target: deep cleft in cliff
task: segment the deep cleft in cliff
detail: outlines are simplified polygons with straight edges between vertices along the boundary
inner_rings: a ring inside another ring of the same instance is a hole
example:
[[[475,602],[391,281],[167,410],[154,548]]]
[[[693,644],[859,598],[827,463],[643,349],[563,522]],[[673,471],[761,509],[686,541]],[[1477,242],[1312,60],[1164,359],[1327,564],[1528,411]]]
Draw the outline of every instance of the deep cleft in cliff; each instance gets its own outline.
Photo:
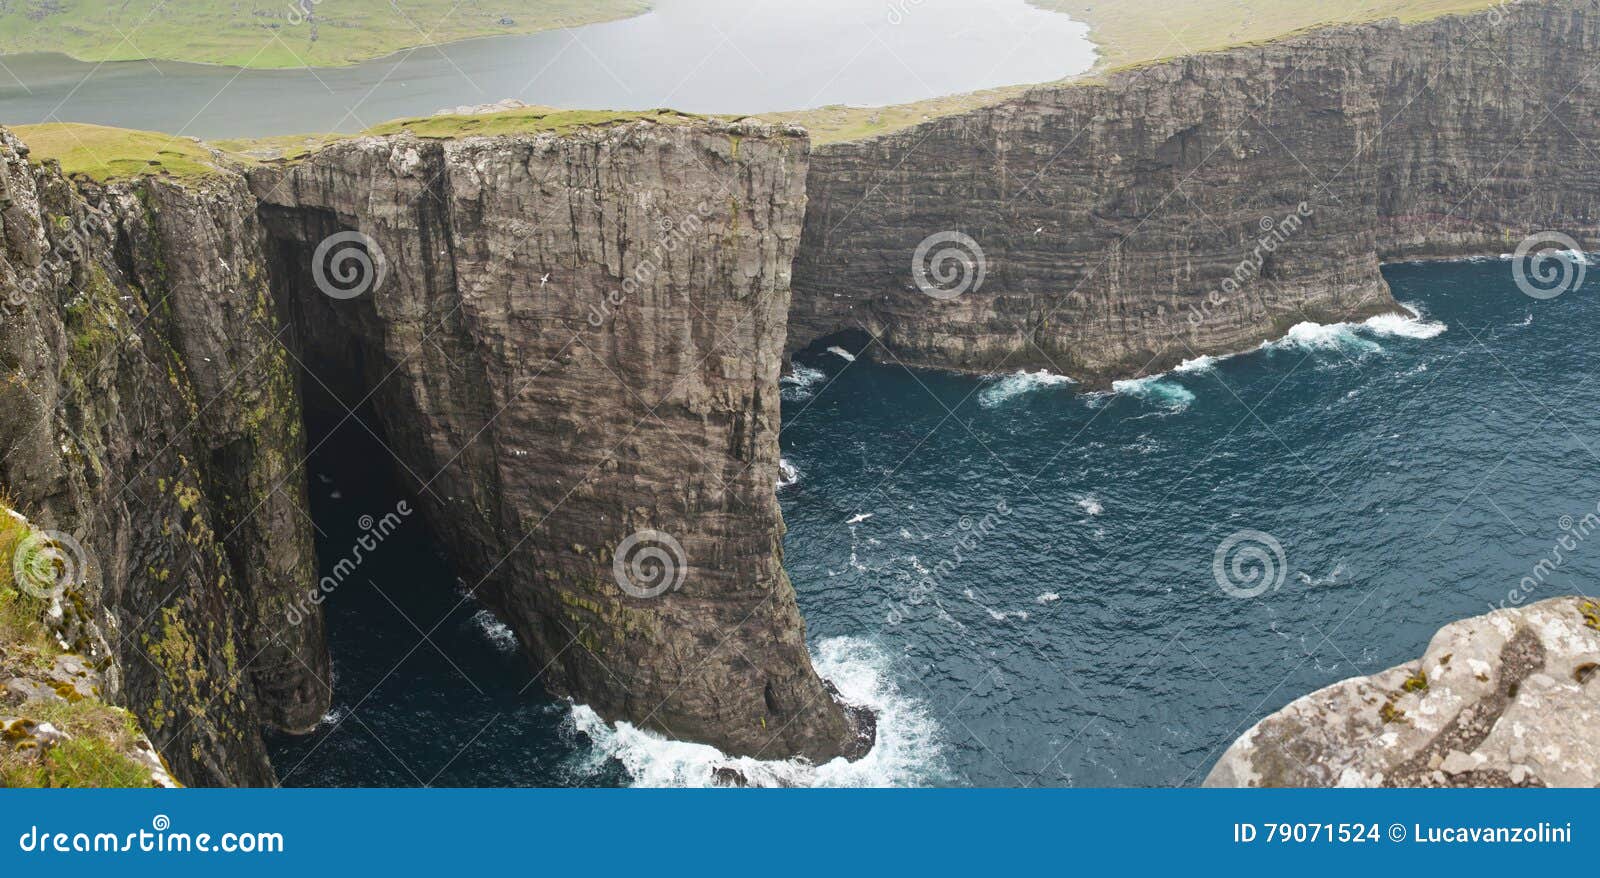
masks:
[[[778,477],[779,373],[783,356],[791,263],[800,238],[808,144],[802,131],[661,113],[609,115],[521,110],[489,116],[437,117],[391,126],[398,132],[340,142],[293,161],[263,165],[248,172],[266,226],[270,272],[278,297],[293,311],[297,354],[333,396],[367,412],[401,464],[402,480],[448,547],[471,590],[513,627],[547,690],[588,704],[608,720],[626,720],[672,737],[710,743],[730,754],[771,758],[860,756],[871,744],[870,727],[813,671],[793,590],[781,564],[783,525],[773,487]],[[369,270],[367,288],[339,287],[340,243]]]
[[[800,238],[808,144],[799,130],[674,114],[526,113],[423,119],[269,161],[218,152],[188,139],[86,126],[41,126],[6,135],[4,356],[10,376],[0,478],[15,505],[59,537],[81,574],[59,589],[111,702],[129,706],[185,784],[271,784],[260,728],[307,731],[325,714],[331,693],[320,605],[347,570],[315,571],[306,512],[302,394],[333,402],[392,451],[396,471],[472,588],[512,626],[546,690],[590,705],[601,715],[746,756],[822,760],[861,756],[873,743],[871,715],[845,704],[812,667],[793,590],[781,566],[783,525],[773,490],[790,265]]]

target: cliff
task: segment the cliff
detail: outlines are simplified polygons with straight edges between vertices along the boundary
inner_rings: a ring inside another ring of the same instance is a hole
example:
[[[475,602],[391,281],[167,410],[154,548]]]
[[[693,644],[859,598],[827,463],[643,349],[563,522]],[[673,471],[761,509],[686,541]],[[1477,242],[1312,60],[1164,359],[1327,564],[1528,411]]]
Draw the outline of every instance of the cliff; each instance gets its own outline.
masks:
[[[871,738],[812,669],[793,590],[782,567],[782,522],[776,499],[780,369],[789,296],[789,268],[799,241],[808,146],[802,134],[762,125],[701,121],[670,115],[560,131],[563,116],[514,115],[418,120],[402,133],[335,144],[298,161],[250,173],[267,225],[274,285],[296,312],[300,353],[332,395],[373,422],[400,462],[404,480],[478,595],[514,628],[546,690],[585,702],[602,714],[743,755],[825,759],[863,753]],[[329,237],[354,233],[382,276],[359,296],[329,295],[316,248]],[[459,137],[458,126],[486,126],[498,135]]]
[[[871,716],[842,702],[812,668],[792,587],[782,568],[782,523],[775,495],[779,393],[791,263],[799,240],[808,145],[801,131],[660,113],[529,112],[428,118],[269,163],[224,155],[182,138],[85,126],[44,126],[23,132],[50,157],[46,161],[8,134],[4,346],[11,375],[0,478],[13,504],[63,536],[85,571],[64,588],[111,702],[129,705],[185,783],[272,783],[258,729],[308,730],[324,715],[330,694],[320,601],[337,569],[317,578],[306,514],[302,393],[375,433],[477,595],[512,624],[543,687],[589,704],[602,715],[753,757],[857,757],[873,743]]]
[[[319,620],[297,631],[282,631],[271,608],[309,579],[312,561],[309,523],[295,509],[304,505],[299,400],[265,282],[253,202],[241,176],[170,156],[177,174],[158,175],[159,160],[141,163],[142,172],[69,182],[56,164],[30,166],[27,146],[0,128],[0,287],[5,294],[0,356],[7,377],[0,386],[0,480],[12,505],[49,533],[62,569],[60,580],[32,584],[58,607],[58,644],[90,663],[104,698],[130,707],[185,784],[271,784],[273,777],[260,736],[262,724],[305,729],[327,709],[327,661]]]
[[[1528,232],[1552,228],[1594,243],[1600,158],[1579,135],[1600,104],[1598,86],[1579,75],[1600,42],[1600,9],[1593,0],[1549,0],[1405,25],[1393,21],[1322,29],[1282,41],[1160,62],[1090,82],[1043,86],[1001,103],[868,140],[825,145],[815,150],[808,180],[809,205],[795,275],[789,351],[843,330],[868,333],[900,362],[968,370],[1048,368],[1091,382],[1164,370],[1186,357],[1243,350],[1302,321],[1345,321],[1396,308],[1378,271],[1380,258],[1506,252]]]
[[[1254,726],[1224,752],[1206,779],[1205,786],[1565,786],[1592,787],[1600,783],[1600,745],[1593,733],[1600,717],[1600,605],[1588,598],[1562,597],[1452,623],[1436,633],[1422,658],[1371,676],[1346,680],[1300,698]]]

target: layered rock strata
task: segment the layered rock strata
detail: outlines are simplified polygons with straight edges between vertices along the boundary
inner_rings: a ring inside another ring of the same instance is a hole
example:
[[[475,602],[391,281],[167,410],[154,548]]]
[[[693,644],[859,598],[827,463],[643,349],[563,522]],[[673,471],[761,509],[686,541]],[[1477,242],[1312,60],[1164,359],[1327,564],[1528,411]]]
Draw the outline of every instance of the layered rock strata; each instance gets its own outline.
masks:
[[[639,122],[573,132],[425,140],[408,134],[343,142],[296,162],[250,173],[271,240],[274,285],[296,311],[301,355],[334,396],[373,424],[397,457],[401,478],[443,537],[469,585],[514,628],[545,688],[593,706],[600,714],[741,755],[825,759],[863,753],[871,734],[813,671],[793,590],[782,567],[782,522],[773,487],[777,478],[780,374],[792,262],[803,215],[807,143],[802,134],[757,124]],[[375,269],[370,291],[329,294],[326,241],[350,234]]]
[[[1552,228],[1595,246],[1600,215],[1600,156],[1590,144],[1600,85],[1582,74],[1600,46],[1600,7],[1592,0],[1545,0],[1407,25],[1392,22],[1326,28],[1268,44],[1164,61],[1085,83],[1042,86],[1021,97],[872,139],[819,146],[812,157],[804,238],[796,264],[789,350],[845,330],[869,332],[898,362],[968,370],[1050,368],[1093,382],[1164,370],[1184,358],[1242,350],[1303,321],[1349,320],[1396,308],[1378,271],[1379,258],[1507,253],[1528,233]]]
[[[319,618],[293,629],[272,608],[312,579],[312,544],[304,507],[299,401],[266,282],[253,200],[238,174],[180,180],[146,178],[106,185],[67,181],[54,165],[30,166],[26,146],[0,129],[0,288],[6,293],[0,331],[0,449],[0,477],[10,505],[26,510],[37,526],[60,534],[61,555],[74,575],[52,587],[61,613],[59,643],[93,664],[104,697],[131,708],[185,784],[270,784],[273,778],[259,731],[265,723],[296,730],[312,725],[328,706],[327,661]]]

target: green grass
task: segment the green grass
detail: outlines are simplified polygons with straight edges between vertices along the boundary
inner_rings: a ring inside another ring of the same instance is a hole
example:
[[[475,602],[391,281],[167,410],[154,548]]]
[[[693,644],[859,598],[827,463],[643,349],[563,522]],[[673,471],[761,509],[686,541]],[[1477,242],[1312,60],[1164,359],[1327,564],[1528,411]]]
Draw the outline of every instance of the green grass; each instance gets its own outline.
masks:
[[[353,0],[305,0],[315,13],[315,40],[311,23],[292,21],[292,12],[302,6],[297,0],[18,0],[0,4],[0,52],[53,51],[91,62],[154,58],[259,68],[347,65],[417,46],[494,35],[525,33],[628,17],[648,10],[648,0]]]
[[[1395,18],[1411,22],[1453,13],[1471,13],[1499,5],[1503,0],[1216,0],[1028,0],[1041,8],[1067,14],[1090,25],[1090,37],[1101,53],[1092,74],[1104,74],[1178,56],[1264,42],[1318,26]],[[761,115],[770,121],[794,121],[809,129],[815,144],[861,139],[890,133],[925,121],[986,106],[1024,93],[1029,86],[1016,86],[936,98],[892,107],[862,108],[835,106]]]
[[[1090,36],[1100,49],[1101,57],[1097,69],[1110,71],[1182,55],[1256,43],[1306,29],[1331,24],[1368,22],[1391,18],[1414,22],[1447,14],[1480,11],[1500,4],[1503,0],[1280,0],[1125,0],[1118,2],[1094,0],[1028,0],[1032,4],[1048,10],[1062,12],[1090,25]]]
[[[51,123],[17,126],[11,129],[30,149],[30,160],[38,163],[50,158],[59,161],[65,174],[83,175],[103,183],[156,175],[184,179],[193,179],[217,173],[222,170],[210,150],[193,139],[154,132],[76,123]]]
[[[668,109],[629,111],[562,110],[545,107],[530,107],[494,113],[471,115],[438,115],[395,120],[369,128],[362,134],[379,136],[407,131],[418,137],[437,138],[504,135],[528,133],[569,133],[579,129],[601,127],[641,120],[673,125],[691,125],[713,117],[688,114]]]
[[[0,706],[0,713],[54,726],[71,737],[36,757],[32,751],[19,749],[5,729],[0,729],[0,787],[150,787],[151,772],[125,754],[133,752],[141,733],[131,713],[106,704],[97,697],[73,697],[73,701],[37,700]],[[48,668],[61,653],[42,623],[47,602],[17,590],[13,578],[13,561],[20,542],[32,529],[10,514],[11,500],[0,489],[0,680],[33,669]]]

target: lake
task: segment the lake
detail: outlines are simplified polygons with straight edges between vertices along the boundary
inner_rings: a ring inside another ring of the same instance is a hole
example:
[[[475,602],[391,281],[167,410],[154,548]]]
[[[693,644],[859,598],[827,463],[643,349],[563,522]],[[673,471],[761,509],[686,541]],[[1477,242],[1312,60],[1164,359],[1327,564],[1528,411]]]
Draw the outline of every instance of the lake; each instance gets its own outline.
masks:
[[[664,106],[701,113],[753,113],[839,104],[879,106],[1005,85],[1048,81],[1087,71],[1096,58],[1084,24],[1018,0],[827,0],[795,4],[733,3],[726,0],[658,0],[655,11],[634,18],[524,36],[494,37],[420,48],[345,68],[254,70],[172,62],[84,63],[55,53],[0,57],[0,123],[85,122],[218,138],[329,131],[356,131],[390,119],[508,98],[563,108],[648,109]]]

